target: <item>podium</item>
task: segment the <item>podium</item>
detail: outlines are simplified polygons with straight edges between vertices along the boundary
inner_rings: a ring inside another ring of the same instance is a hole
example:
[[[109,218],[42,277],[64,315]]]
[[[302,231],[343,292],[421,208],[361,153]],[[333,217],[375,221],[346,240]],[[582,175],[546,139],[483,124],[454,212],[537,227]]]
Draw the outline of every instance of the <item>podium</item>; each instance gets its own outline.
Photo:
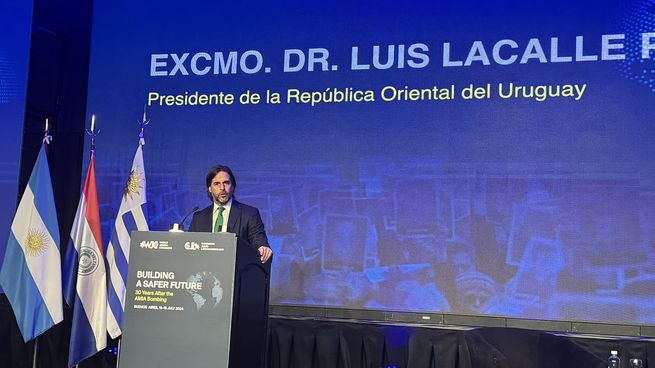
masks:
[[[233,233],[140,232],[131,233],[130,257],[121,348],[119,359],[119,368],[178,368],[182,367],[241,368],[264,367],[267,335],[270,262],[261,264],[257,250],[245,241],[237,238]]]

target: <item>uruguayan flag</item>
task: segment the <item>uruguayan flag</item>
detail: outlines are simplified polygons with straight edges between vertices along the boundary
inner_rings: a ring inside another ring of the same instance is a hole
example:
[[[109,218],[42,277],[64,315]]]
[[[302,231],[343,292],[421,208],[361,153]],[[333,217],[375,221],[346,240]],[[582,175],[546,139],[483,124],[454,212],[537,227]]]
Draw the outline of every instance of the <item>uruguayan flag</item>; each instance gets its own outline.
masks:
[[[109,267],[108,296],[107,300],[109,307],[107,315],[107,330],[112,338],[120,336],[122,332],[122,327],[128,271],[130,238],[130,232],[134,230],[147,231],[148,227],[145,214],[146,210],[146,181],[142,145],[144,140],[140,140],[133,162],[116,219],[115,224],[107,250],[107,259]]]
[[[12,224],[3,264],[0,273],[0,283],[10,302],[25,342],[31,340],[63,320],[63,314],[58,223],[49,169],[44,144],[40,151],[29,181],[21,199]]]
[[[92,154],[83,190],[79,202],[69,241],[64,264],[64,293],[67,303],[73,311],[68,365],[71,367],[105,348],[107,344],[106,334],[107,308],[107,283],[101,233],[94,164],[95,158]]]

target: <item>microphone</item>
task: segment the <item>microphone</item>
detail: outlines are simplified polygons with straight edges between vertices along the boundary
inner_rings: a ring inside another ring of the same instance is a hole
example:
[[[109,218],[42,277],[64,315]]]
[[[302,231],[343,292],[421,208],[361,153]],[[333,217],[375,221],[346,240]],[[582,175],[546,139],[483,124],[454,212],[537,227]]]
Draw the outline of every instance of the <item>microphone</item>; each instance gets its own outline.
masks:
[[[187,218],[199,210],[199,206],[196,206],[188,213],[184,217],[181,222],[182,226],[184,224]]]
[[[184,230],[184,224],[188,217],[190,216],[199,210],[199,206],[195,206],[192,210],[185,215],[182,220],[179,224],[177,223],[172,224],[172,225],[169,231],[172,232],[183,232]]]

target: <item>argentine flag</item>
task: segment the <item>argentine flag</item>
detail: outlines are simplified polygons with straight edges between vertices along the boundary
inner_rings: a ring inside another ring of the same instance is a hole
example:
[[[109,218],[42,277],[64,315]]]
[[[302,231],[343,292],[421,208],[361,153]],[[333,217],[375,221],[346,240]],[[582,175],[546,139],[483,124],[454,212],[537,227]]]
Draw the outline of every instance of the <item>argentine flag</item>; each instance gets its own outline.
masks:
[[[63,313],[61,279],[61,269],[58,224],[50,174],[44,144],[41,148],[35,165],[16,212],[12,225],[0,274],[0,283],[10,302],[23,337],[26,342],[35,338],[63,319]]]
[[[142,147],[145,142],[141,138],[133,160],[132,167],[126,184],[110,241],[107,247],[107,261],[109,266],[108,289],[108,297],[107,330],[112,338],[116,338],[121,335],[128,273],[130,238],[130,232],[135,230],[148,231],[148,226],[145,214],[146,200],[146,181]]]
[[[73,311],[68,366],[72,367],[106,347],[107,284],[105,266],[105,259],[103,254],[98,202],[95,175],[95,159],[93,151],[92,153],[83,189],[79,202],[66,253],[63,272],[64,280],[64,293],[67,303]]]

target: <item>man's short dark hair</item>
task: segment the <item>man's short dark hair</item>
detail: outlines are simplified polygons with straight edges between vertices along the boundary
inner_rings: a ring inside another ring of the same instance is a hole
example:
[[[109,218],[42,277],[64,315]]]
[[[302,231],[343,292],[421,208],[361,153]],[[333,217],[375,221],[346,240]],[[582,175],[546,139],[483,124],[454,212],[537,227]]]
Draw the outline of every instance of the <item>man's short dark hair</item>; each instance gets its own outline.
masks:
[[[235,189],[237,185],[235,177],[231,170],[228,166],[222,165],[216,165],[209,170],[206,177],[206,187],[210,187],[212,183],[213,178],[220,172],[225,172],[229,175],[232,186]]]

